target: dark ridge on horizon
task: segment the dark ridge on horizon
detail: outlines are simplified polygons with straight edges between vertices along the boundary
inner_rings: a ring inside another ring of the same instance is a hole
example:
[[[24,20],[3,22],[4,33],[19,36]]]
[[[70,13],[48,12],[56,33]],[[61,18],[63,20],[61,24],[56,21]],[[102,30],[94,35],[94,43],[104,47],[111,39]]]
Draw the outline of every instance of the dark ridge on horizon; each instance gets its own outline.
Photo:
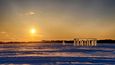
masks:
[[[23,42],[17,42],[13,41],[7,42],[0,41],[0,44],[5,43],[63,43],[63,40],[43,40],[41,41],[35,41]],[[107,39],[103,40],[97,40],[97,43],[115,43],[115,40],[110,39]],[[74,41],[72,40],[64,40],[66,44],[67,43],[74,43]]]

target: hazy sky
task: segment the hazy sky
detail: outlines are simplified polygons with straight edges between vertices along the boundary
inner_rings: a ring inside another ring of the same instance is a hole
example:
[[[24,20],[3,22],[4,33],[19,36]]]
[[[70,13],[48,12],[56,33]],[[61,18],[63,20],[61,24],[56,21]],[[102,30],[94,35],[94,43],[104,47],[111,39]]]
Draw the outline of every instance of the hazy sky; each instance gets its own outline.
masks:
[[[73,39],[74,37],[87,38],[107,39],[115,39],[115,0],[0,0],[0,40],[3,41],[29,41],[33,40],[52,39]],[[36,29],[36,33],[33,34],[29,32],[32,28]]]

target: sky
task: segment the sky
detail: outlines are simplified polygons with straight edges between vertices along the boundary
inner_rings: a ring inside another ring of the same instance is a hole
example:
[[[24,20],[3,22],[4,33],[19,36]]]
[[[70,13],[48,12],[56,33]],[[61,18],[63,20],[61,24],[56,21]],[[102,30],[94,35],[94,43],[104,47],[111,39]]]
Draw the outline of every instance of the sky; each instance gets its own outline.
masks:
[[[0,0],[0,41],[32,41],[43,40],[60,39],[64,39],[83,38],[88,38],[107,39],[115,39],[115,0]]]

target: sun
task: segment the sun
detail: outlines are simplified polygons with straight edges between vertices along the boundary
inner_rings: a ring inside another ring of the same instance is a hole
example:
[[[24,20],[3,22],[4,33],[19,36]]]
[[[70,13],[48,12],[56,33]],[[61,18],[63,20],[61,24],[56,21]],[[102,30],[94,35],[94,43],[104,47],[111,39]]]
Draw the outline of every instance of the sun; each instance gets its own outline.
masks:
[[[36,29],[34,28],[33,27],[30,31],[31,34],[35,34],[36,33]]]

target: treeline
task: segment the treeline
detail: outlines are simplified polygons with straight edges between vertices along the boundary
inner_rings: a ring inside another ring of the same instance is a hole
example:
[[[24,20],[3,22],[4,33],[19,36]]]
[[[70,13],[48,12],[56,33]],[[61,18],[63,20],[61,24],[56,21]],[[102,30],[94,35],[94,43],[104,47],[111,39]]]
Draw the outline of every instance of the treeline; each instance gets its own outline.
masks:
[[[74,43],[74,41],[72,40],[43,40],[40,42],[47,43],[63,43],[63,41],[66,43]]]
[[[97,40],[97,43],[115,43],[115,40]]]
[[[46,43],[63,43],[63,40],[53,40],[49,41],[45,40],[41,42]],[[97,40],[97,43],[115,43],[115,40]],[[74,43],[74,41],[72,40],[64,40],[65,43]]]
[[[12,42],[14,41],[8,42],[0,42],[0,44],[5,43],[63,43],[63,42],[64,41],[64,43],[73,43],[75,42],[73,40],[43,40],[41,41],[36,41],[24,42]],[[97,43],[115,43],[115,40],[97,40]]]

